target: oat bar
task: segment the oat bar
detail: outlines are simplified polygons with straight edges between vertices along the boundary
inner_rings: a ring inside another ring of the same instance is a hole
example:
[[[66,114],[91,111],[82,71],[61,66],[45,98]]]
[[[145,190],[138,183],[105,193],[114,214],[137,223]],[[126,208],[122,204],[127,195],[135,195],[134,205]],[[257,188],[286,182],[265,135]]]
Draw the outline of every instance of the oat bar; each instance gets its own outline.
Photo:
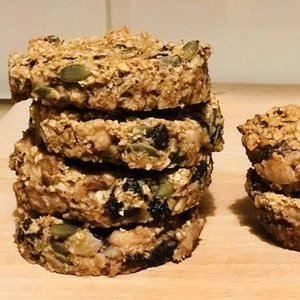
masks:
[[[257,115],[252,119],[249,120],[244,124],[237,128],[242,134],[242,141],[249,159],[260,176],[271,182],[279,188],[289,185],[291,187],[295,186],[299,191],[300,175],[300,106],[296,105],[286,105],[288,106],[276,107],[273,108],[265,114]]]
[[[198,204],[211,181],[212,163],[211,157],[208,155],[200,161],[198,166],[190,168],[179,168],[172,170],[160,172],[140,171],[134,171],[111,166],[106,167],[102,165],[64,159],[58,156],[49,154],[32,143],[32,136],[27,134],[24,138],[16,143],[14,152],[10,158],[10,167],[17,172],[18,180],[14,185],[18,206],[28,210],[33,210],[43,214],[60,214],[65,218],[78,220],[92,223],[98,226],[106,227],[137,222],[141,223],[159,219],[163,219],[169,216],[178,214]]]
[[[135,272],[139,270],[164,264],[169,261],[178,262],[191,255],[203,227],[204,221],[197,207],[180,215],[170,218],[162,223],[152,223],[128,227],[107,229],[94,227],[88,224],[79,224],[51,216],[45,216],[35,217],[19,209],[19,218],[15,238],[20,254],[29,262],[38,264],[53,272],[80,276],[91,275],[105,275],[112,276]]]
[[[270,233],[273,239],[286,248],[300,251],[300,192],[290,195],[286,195],[272,191],[262,178],[261,179],[254,169],[249,169],[247,175],[247,180],[245,186],[246,190],[253,201],[257,211],[258,217],[262,223],[266,231]]]
[[[103,37],[60,39],[54,35],[30,40],[27,53],[18,53],[10,56],[9,63],[9,82],[13,100],[19,101],[31,98],[53,105],[59,106],[69,104],[79,107],[87,107],[111,112],[120,109],[125,109],[135,111],[171,108],[206,101],[210,96],[211,85],[207,67],[207,61],[211,53],[211,48],[207,45],[201,46],[197,40],[184,43],[165,43],[151,37],[145,33],[133,35],[125,28],[121,30],[109,32]]]
[[[160,170],[177,166],[194,166],[199,164],[205,152],[220,151],[223,145],[222,135],[223,131],[223,120],[217,100],[215,98],[206,104],[179,110],[177,114],[173,113],[175,119],[166,119],[163,114],[152,117],[123,117],[121,121],[110,116],[93,111],[59,110],[35,103],[31,107],[32,127],[36,129],[38,134],[46,145],[48,151],[67,157],[80,159],[86,161],[102,162],[103,161],[126,165],[130,168],[139,168],[149,170]]]

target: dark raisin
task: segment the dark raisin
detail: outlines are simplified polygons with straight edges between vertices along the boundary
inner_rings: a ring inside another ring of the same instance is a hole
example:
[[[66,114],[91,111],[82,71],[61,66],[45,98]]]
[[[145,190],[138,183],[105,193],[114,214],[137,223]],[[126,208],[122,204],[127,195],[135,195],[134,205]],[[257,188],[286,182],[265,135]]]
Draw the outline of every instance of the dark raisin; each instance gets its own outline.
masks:
[[[29,217],[28,219],[25,219],[22,224],[25,231],[27,231],[28,230],[30,225],[32,224],[32,221]]]
[[[249,169],[247,173],[247,177],[251,183],[252,189],[255,191],[266,192],[271,189],[270,188],[269,183],[265,180],[264,180],[258,175],[254,169]]]
[[[39,232],[34,233],[30,233],[25,235],[26,239],[32,240],[37,239],[41,239],[41,238],[43,234],[42,235],[42,230],[37,231]]]
[[[128,208],[128,209],[124,211],[124,218],[131,218],[131,219],[133,218],[138,219],[138,218],[140,214],[141,210],[140,208],[132,207],[133,208]]]
[[[22,229],[19,229],[17,233],[16,240],[19,244],[20,243],[24,241],[25,239],[25,235]]]
[[[187,159],[186,154],[182,154],[178,151],[176,152],[172,152],[170,153],[169,158],[171,162],[171,164],[174,164],[179,165]]]
[[[148,260],[144,255],[140,253],[136,253],[136,254],[129,256],[125,259],[124,265],[129,268],[132,269],[143,269],[147,268],[148,264],[147,262]]]
[[[165,125],[163,124],[159,124],[152,128],[147,131],[147,137],[148,137],[152,138],[154,145],[157,149],[162,150],[167,148],[169,143],[169,136],[168,131]]]
[[[127,178],[125,183],[123,185],[123,189],[126,193],[126,191],[130,191],[134,193],[140,193],[141,191],[141,187],[137,181],[133,178]]]
[[[160,243],[152,252],[149,258],[149,266],[157,266],[171,260],[174,251],[178,245],[178,241],[174,238],[170,238],[169,240],[165,240]]]
[[[178,245],[178,241],[174,238],[170,238],[169,240],[165,240],[160,243],[157,247],[150,252],[150,256],[149,254],[142,255],[144,254],[138,253],[137,253],[131,256],[128,256],[124,262],[124,266],[125,265],[130,268],[135,269],[144,269],[144,268],[157,266],[165,263],[166,262],[171,260],[173,255],[174,251]]]
[[[112,192],[109,199],[104,206],[105,213],[112,219],[115,220],[119,219],[121,216],[119,212],[123,208],[124,204],[122,202],[118,202],[118,200],[117,200]]]
[[[106,241],[113,231],[115,229],[111,228],[105,228],[95,227],[93,228],[89,228],[90,232],[92,233],[94,237],[102,241]]]
[[[157,220],[163,220],[170,216],[171,212],[171,211],[167,204],[164,202],[154,198],[154,199],[150,201],[149,205],[148,210],[152,217]]]
[[[270,158],[275,150],[271,145],[265,145],[267,146],[259,147],[258,147],[251,151],[246,151],[250,161],[255,164],[256,163],[260,163],[264,160],[266,160]]]
[[[208,166],[207,162],[203,161],[200,161],[199,166],[198,164],[196,172],[193,175],[191,181],[192,179],[192,183],[193,182],[197,180],[200,180],[206,175],[208,170]]]

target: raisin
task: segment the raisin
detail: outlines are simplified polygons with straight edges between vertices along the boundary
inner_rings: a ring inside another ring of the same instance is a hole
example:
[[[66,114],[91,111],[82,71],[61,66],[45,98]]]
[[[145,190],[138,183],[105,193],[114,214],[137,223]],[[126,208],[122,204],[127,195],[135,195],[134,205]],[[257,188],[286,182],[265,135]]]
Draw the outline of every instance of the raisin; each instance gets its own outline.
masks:
[[[174,238],[170,238],[169,240],[165,240],[160,243],[157,247],[150,252],[150,255],[148,254],[143,255],[142,253],[135,253],[134,255],[128,256],[125,260],[124,265],[132,269],[144,269],[144,268],[157,266],[165,263],[166,262],[171,260],[173,255],[174,251],[178,245],[178,241]]]
[[[198,164],[196,172],[193,175],[191,181],[192,179],[192,182],[197,180],[201,180],[207,173],[208,169],[208,164],[204,161],[200,161],[199,166]]]
[[[170,209],[166,203],[154,198],[149,204],[148,210],[153,218],[157,220],[163,220],[167,218],[171,214],[171,210]]]
[[[174,238],[170,238],[169,240],[165,240],[160,243],[152,252],[149,258],[149,266],[157,266],[171,260],[174,251],[178,245],[178,241]]]
[[[113,193],[113,191],[110,196],[110,198],[107,202],[104,207],[105,211],[105,212],[111,219],[116,220],[120,218],[121,216],[119,212],[123,208],[124,204],[122,202],[118,202],[118,201],[115,197]]]
[[[252,163],[260,163],[264,160],[266,160],[270,158],[275,150],[275,147],[273,147],[270,145],[265,145],[267,146],[259,147],[258,147],[251,151],[246,151],[249,158]]]
[[[127,178],[125,183],[123,185],[123,189],[125,192],[128,191],[135,193],[141,193],[141,187],[137,181],[133,178]]]
[[[147,131],[147,137],[148,137],[152,138],[154,145],[157,149],[162,150],[166,149],[168,147],[169,141],[169,136],[168,131],[165,125],[163,124],[159,124],[152,128]]]
[[[19,229],[17,233],[16,240],[18,243],[24,242],[25,238],[25,235],[22,229]]]
[[[182,154],[178,151],[179,152],[171,152],[169,156],[169,158],[171,162],[171,164],[174,164],[179,165],[187,159],[186,154]]]
[[[127,257],[125,260],[124,265],[129,268],[132,269],[142,269],[147,268],[148,265],[147,260],[148,260],[143,254],[139,253],[136,253],[132,255]]]
[[[30,225],[31,225],[32,221],[32,220],[28,218],[29,219],[25,219],[22,224],[25,231],[27,231],[28,230]]]
[[[247,173],[247,178],[250,180],[252,188],[254,191],[267,192],[269,189],[270,191],[270,186],[268,182],[267,181],[262,179],[256,172],[254,169],[249,169]]]
[[[111,228],[105,228],[96,227],[92,228],[89,228],[90,231],[94,237],[102,241],[106,241],[113,231],[115,229]]]

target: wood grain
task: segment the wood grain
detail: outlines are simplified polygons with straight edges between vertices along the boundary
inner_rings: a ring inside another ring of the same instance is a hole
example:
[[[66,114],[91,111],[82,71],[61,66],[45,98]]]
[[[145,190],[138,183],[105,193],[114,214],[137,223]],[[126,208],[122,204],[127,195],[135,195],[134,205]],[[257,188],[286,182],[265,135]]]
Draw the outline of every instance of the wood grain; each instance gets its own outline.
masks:
[[[8,154],[12,151],[14,141],[21,136],[21,131],[26,129],[28,120],[28,103],[21,103],[14,106],[0,122],[1,129],[0,142],[0,199],[1,203],[0,218],[0,299],[144,299],[290,299],[300,299],[300,253],[283,249],[274,244],[263,231],[254,214],[253,207],[244,190],[245,173],[250,164],[246,158],[236,127],[256,113],[262,113],[273,106],[299,102],[300,94],[300,86],[261,86],[239,85],[215,85],[214,90],[220,100],[225,120],[225,139],[226,143],[224,151],[214,155],[215,165],[210,193],[203,205],[207,220],[201,239],[191,258],[179,264],[170,263],[161,267],[153,268],[134,274],[114,278],[98,277],[89,277],[81,278],[51,273],[36,265],[29,264],[20,257],[13,242],[14,222],[13,214],[15,203],[12,187],[14,175],[7,167]]]

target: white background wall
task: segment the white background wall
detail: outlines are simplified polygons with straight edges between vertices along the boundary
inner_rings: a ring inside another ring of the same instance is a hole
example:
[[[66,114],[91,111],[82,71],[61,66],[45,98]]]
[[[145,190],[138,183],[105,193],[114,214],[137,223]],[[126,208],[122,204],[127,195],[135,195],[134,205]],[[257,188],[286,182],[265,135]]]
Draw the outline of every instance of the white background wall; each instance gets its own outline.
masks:
[[[148,31],[153,35],[166,40],[195,39],[212,44],[214,49],[210,62],[210,71],[213,82],[276,83],[300,84],[300,0],[162,0],[32,0],[0,0],[0,97],[8,97],[7,74],[7,58],[9,52],[24,50],[28,39],[32,37],[51,34],[56,34],[63,37],[102,34],[110,26],[114,29],[126,26],[135,32]],[[111,8],[110,15],[107,8]]]
[[[105,0],[0,0],[0,99],[9,97],[7,74],[7,62],[9,53],[26,50],[28,40],[33,37],[43,36],[53,34],[63,37],[73,37],[87,35],[105,34],[106,28],[106,13]]]

